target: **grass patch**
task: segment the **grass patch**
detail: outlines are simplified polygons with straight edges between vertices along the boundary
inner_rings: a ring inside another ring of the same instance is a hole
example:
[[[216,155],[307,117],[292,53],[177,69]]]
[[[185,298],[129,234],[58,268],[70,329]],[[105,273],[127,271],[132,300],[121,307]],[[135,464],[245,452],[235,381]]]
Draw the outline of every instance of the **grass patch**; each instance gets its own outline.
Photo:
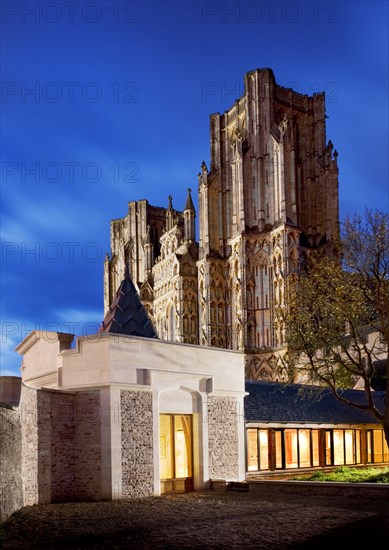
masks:
[[[292,478],[296,480],[315,481],[343,482],[362,483],[389,483],[389,468],[366,468],[360,469],[350,468],[343,466],[331,472],[317,471],[308,476],[301,476]]]

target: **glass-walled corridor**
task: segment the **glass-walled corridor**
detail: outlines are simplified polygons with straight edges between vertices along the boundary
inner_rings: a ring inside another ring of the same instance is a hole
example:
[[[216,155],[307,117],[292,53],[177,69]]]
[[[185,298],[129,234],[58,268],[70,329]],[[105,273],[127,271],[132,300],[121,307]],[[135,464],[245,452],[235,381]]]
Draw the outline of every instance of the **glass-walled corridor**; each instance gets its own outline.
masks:
[[[316,467],[321,466],[354,465],[368,463],[376,463],[389,462],[389,451],[384,437],[383,430],[379,429],[313,429],[303,428],[246,428],[247,472],[269,470]]]

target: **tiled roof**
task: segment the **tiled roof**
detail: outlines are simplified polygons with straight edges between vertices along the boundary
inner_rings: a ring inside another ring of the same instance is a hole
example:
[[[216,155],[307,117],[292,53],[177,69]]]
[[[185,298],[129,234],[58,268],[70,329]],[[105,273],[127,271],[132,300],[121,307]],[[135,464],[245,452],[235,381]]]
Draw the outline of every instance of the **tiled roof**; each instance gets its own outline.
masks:
[[[320,388],[313,386],[306,386],[295,384],[285,384],[261,381],[246,381],[246,391],[250,394],[245,399],[245,422],[290,422],[313,423],[350,424],[379,423],[372,413],[348,405],[338,400],[329,388]],[[343,397],[361,404],[366,404],[364,392],[359,390],[343,390]],[[373,392],[377,408],[383,412],[385,392]]]
[[[99,330],[99,333],[112,333],[139,336],[139,337],[158,338],[157,334],[149,317],[143,305],[132,281],[127,272],[118,290],[114,301],[109,311],[106,315]]]

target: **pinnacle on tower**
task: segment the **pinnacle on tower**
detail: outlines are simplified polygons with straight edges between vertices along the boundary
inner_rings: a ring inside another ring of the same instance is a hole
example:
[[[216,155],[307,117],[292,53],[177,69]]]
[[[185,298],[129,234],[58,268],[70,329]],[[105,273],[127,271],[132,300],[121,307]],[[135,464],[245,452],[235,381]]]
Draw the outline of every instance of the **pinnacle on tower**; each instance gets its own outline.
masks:
[[[168,200],[168,207],[166,211],[166,231],[168,231],[172,228],[174,224],[173,211],[172,201],[172,197],[173,196],[169,195]]]
[[[195,211],[191,195],[191,189],[189,188],[187,189],[188,195],[187,193],[187,198],[185,206],[184,211],[188,210],[192,210]]]
[[[154,246],[151,240],[151,229],[150,224],[147,224],[146,233],[144,244],[145,258],[145,268],[147,273],[150,274],[152,267],[154,263]]]
[[[195,216],[196,218],[195,210],[191,196],[191,190],[192,189],[188,188],[188,193],[184,211],[184,237],[186,241],[195,241]]]

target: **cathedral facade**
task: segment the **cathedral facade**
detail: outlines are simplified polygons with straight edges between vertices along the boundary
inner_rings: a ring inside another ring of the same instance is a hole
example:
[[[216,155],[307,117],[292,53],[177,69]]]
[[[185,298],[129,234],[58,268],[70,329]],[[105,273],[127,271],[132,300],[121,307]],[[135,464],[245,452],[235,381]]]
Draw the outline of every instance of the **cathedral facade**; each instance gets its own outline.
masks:
[[[325,94],[321,93],[311,96],[303,95],[278,85],[271,69],[259,69],[245,74],[245,92],[225,114],[212,114],[210,124],[211,163],[209,167],[203,162],[198,178],[199,240],[195,236],[195,210],[189,190],[183,211],[174,210],[171,196],[167,208],[151,206],[147,200],[129,202],[127,216],[111,221],[111,256],[107,255],[104,267],[104,299],[105,313],[109,310],[127,269],[138,289],[142,301],[161,339],[242,351],[245,355],[246,378],[274,379],[275,366],[286,347],[283,313],[287,305],[288,282],[298,274],[300,263],[307,251],[328,246],[337,235],[339,226],[337,153],[326,137]]]

